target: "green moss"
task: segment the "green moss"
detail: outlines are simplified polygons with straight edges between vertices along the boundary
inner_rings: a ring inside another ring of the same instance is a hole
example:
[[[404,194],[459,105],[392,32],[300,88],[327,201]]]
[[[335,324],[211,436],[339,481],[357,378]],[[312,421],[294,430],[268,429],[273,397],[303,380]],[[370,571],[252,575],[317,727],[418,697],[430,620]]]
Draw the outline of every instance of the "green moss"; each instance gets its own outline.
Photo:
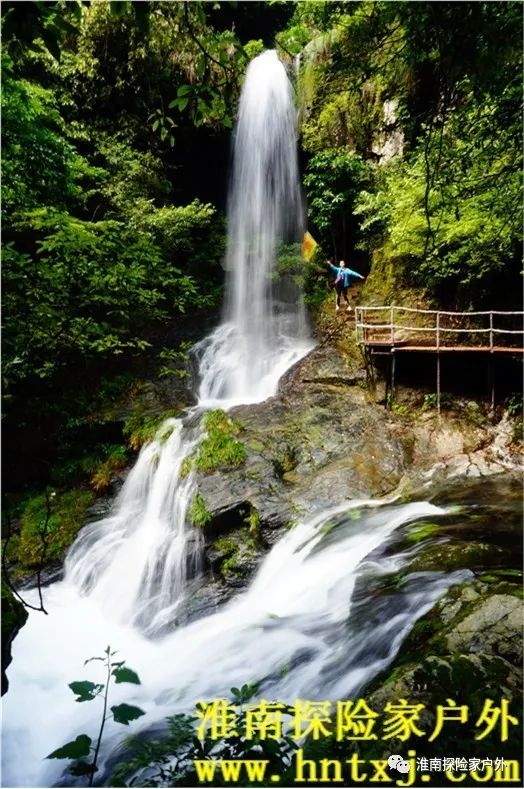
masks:
[[[427,539],[439,531],[440,526],[436,523],[424,523],[410,528],[407,535],[407,539],[411,542],[417,543]]]
[[[126,438],[129,445],[133,450],[138,450],[140,447],[156,438],[159,430],[163,423],[168,419],[176,417],[178,412],[171,409],[155,415],[145,415],[143,407],[139,407],[135,411],[126,421],[123,428],[123,433]],[[165,430],[158,436],[158,440],[162,443],[168,439],[173,430],[173,425],[168,425]]]
[[[298,463],[296,451],[294,447],[288,444],[278,447],[278,455],[274,456],[271,461],[276,473],[281,477],[282,477],[295,469]]]
[[[257,548],[257,535],[252,532],[249,525],[246,527],[236,531],[234,533],[223,535],[215,540],[212,547],[220,554],[219,573],[224,580],[227,580],[242,577],[246,572],[245,560],[250,559],[255,555]]]
[[[261,521],[259,513],[255,506],[251,506],[249,513],[246,517],[245,520],[249,528],[249,532],[253,537],[258,538],[260,531],[260,525]]]
[[[110,447],[106,459],[95,464],[90,479],[90,486],[98,493],[102,492],[108,488],[115,473],[126,465],[127,457],[127,451],[125,445],[115,445]]]
[[[197,492],[194,497],[190,506],[189,513],[189,519],[193,526],[203,528],[212,520],[212,515],[206,507],[204,500],[201,494]]]
[[[411,405],[404,403],[400,403],[392,399],[390,394],[388,394],[388,402],[392,413],[401,418],[407,418],[411,419],[416,416],[416,412]]]
[[[45,550],[45,560],[49,561],[63,557],[67,548],[71,545],[85,520],[87,510],[94,500],[95,494],[91,491],[83,489],[76,489],[66,492],[52,492],[49,496],[49,513],[45,494],[38,494],[27,499],[21,507],[20,532],[10,542],[8,559],[16,561],[22,569],[30,569],[40,564],[43,554],[45,541],[47,546]]]
[[[193,467],[193,463],[190,457],[187,457],[183,459],[180,467],[179,478],[183,479],[188,476]]]
[[[221,410],[214,410],[207,413],[202,420],[202,426],[207,434],[200,443],[193,458],[195,467],[200,471],[207,473],[214,471],[219,468],[238,467],[245,463],[247,456],[245,446],[235,437],[241,432],[241,426]]]

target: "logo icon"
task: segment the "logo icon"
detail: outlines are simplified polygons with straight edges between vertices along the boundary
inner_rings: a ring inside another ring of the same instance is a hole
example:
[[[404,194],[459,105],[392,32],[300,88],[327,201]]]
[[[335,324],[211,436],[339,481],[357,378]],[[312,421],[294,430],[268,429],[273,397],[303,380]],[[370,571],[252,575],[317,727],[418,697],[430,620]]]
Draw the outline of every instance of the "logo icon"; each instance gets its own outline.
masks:
[[[391,769],[395,769],[401,773],[405,774],[409,772],[409,762],[405,760],[399,754],[389,755],[388,761],[388,765]]]

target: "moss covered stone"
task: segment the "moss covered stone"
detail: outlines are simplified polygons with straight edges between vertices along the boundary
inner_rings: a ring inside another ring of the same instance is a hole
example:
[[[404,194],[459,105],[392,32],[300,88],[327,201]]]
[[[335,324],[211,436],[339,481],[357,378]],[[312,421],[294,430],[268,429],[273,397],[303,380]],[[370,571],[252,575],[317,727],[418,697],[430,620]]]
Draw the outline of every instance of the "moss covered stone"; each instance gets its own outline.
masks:
[[[231,419],[224,411],[217,409],[207,413],[202,420],[202,426],[207,433],[200,443],[192,459],[195,468],[201,472],[208,473],[220,468],[235,467],[241,466],[245,463],[247,455],[245,445],[236,438],[241,430],[240,424]]]

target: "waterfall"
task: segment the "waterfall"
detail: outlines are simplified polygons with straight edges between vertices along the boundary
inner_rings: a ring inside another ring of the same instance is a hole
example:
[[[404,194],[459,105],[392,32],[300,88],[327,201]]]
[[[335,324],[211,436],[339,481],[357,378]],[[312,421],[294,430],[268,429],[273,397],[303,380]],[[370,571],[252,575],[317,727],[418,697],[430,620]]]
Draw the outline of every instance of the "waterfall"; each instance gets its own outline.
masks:
[[[266,51],[251,62],[248,68],[241,95],[233,148],[233,163],[228,205],[228,239],[226,257],[227,281],[223,323],[198,348],[201,375],[200,404],[205,405],[259,402],[274,394],[281,374],[311,348],[301,293],[290,273],[280,270],[278,256],[283,244],[299,245],[304,233],[304,212],[299,179],[296,142],[296,113],[290,81],[275,51]]]
[[[99,682],[98,663],[83,664],[110,644],[140,674],[142,685],[111,685],[111,705],[124,701],[141,706],[146,713],[132,730],[162,725],[165,717],[178,711],[191,711],[199,699],[228,695],[230,686],[259,680],[264,695],[292,702],[295,696],[338,699],[355,691],[394,657],[406,632],[459,574],[419,573],[400,596],[383,595],[379,600],[355,593],[360,578],[368,583],[405,565],[406,555],[385,551],[394,532],[417,518],[440,515],[444,511],[425,502],[392,507],[379,502],[353,502],[313,517],[286,534],[269,552],[250,587],[217,612],[186,625],[178,621],[179,610],[201,565],[201,532],[188,525],[188,509],[194,490],[193,477],[182,473],[182,460],[192,453],[202,434],[198,424],[203,408],[215,404],[227,408],[235,402],[257,402],[275,393],[279,377],[310,348],[300,293],[289,276],[280,277],[276,261],[281,244],[299,241],[303,226],[295,140],[295,113],[289,81],[274,52],[266,52],[250,64],[241,97],[235,140],[229,211],[227,296],[223,324],[196,349],[200,365],[199,408],[180,419],[166,422],[152,442],[143,448],[108,518],[84,527],[67,556],[65,578],[44,590],[48,616],[33,612],[15,640],[3,715],[3,786],[46,786],[74,779],[61,777],[64,764],[44,759],[49,752],[83,732],[93,735],[101,721],[98,703],[75,704],[68,682],[86,679]],[[107,720],[100,766],[115,752],[126,731]],[[29,590],[24,596],[36,600],[37,590]]]
[[[279,243],[298,240],[304,228],[296,149],[295,113],[291,87],[284,68],[273,50],[256,57],[249,66],[241,97],[234,141],[233,169],[228,210],[229,221],[227,257],[229,268],[224,323],[200,344],[200,406],[229,407],[232,403],[262,400],[274,393],[279,377],[312,346],[307,337],[303,303],[299,289],[285,276],[275,281],[275,259]],[[110,598],[112,619],[129,623],[151,637],[157,636],[175,623],[190,582],[201,570],[202,533],[188,524],[187,514],[195,488],[192,475],[181,478],[182,459],[189,456],[201,437],[192,410],[181,420],[167,420],[154,440],[143,449],[120,494],[109,517],[84,528],[69,553],[65,565],[67,581],[103,606]]]
[[[198,442],[200,431],[183,426],[182,420],[168,419],[162,426],[153,441],[145,446],[126,481],[110,515],[106,518],[83,529],[68,554],[65,564],[66,578],[83,594],[88,594],[102,606],[110,599],[112,615],[116,620],[130,623],[149,635],[157,635],[173,622],[178,608],[183,600],[188,580],[198,575],[201,568],[202,535],[200,530],[187,526],[187,513],[194,486],[192,473],[181,479],[181,463]]]
[[[115,623],[112,614],[112,598],[109,589],[104,607],[92,596],[84,595],[67,579],[45,590],[49,617],[33,613],[13,644],[13,663],[8,671],[11,687],[4,701],[4,786],[50,786],[60,779],[63,764],[43,760],[45,755],[82,732],[93,733],[99,724],[100,710],[96,703],[75,704],[67,683],[80,678],[100,682],[98,664],[83,665],[86,658],[97,655],[109,642],[141,676],[141,686],[121,685],[111,686],[111,705],[124,701],[139,705],[147,714],[133,725],[133,732],[161,726],[166,717],[180,711],[193,711],[197,700],[229,697],[231,686],[260,681],[260,696],[292,703],[296,698],[333,699],[352,698],[366,682],[392,660],[413,623],[431,607],[445,589],[471,575],[466,570],[452,573],[420,572],[407,576],[401,594],[381,581],[404,568],[418,547],[400,552],[394,536],[421,518],[439,519],[447,510],[425,502],[390,506],[378,501],[353,501],[309,519],[288,532],[269,552],[249,588],[215,613],[178,628],[159,639],[147,639],[130,623]],[[109,720],[103,742],[105,759],[118,754],[118,746],[126,732]]]

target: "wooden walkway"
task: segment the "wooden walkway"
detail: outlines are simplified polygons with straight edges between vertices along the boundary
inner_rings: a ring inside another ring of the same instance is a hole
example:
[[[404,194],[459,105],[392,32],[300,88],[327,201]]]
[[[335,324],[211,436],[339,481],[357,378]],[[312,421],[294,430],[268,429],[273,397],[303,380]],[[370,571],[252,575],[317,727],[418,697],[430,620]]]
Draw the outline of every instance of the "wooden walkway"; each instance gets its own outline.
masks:
[[[457,353],[488,354],[492,408],[495,402],[495,383],[492,360],[494,355],[524,355],[523,341],[524,337],[524,312],[504,311],[457,312],[417,309],[389,305],[385,306],[360,306],[355,308],[355,329],[358,344],[371,356],[384,355],[391,357],[391,392],[393,392],[395,379],[395,358],[398,353],[412,352],[436,354],[437,409],[440,414],[440,354]]]

